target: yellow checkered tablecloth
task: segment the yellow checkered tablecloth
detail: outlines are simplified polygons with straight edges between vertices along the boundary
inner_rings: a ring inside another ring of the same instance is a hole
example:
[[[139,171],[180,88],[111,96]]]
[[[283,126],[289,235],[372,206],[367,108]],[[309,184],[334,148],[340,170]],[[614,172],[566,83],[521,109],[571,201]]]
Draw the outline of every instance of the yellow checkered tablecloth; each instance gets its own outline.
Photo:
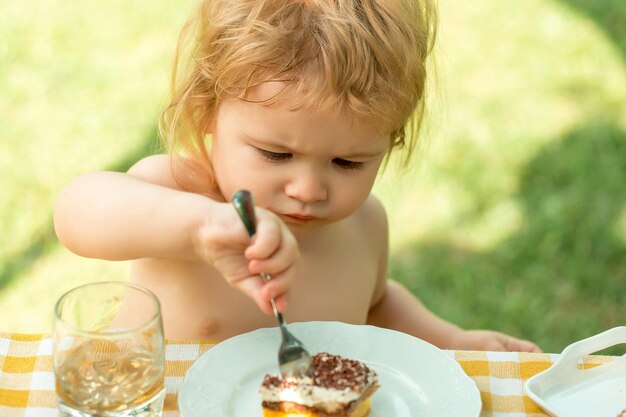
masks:
[[[52,339],[47,335],[25,334],[0,334],[0,417],[58,417],[52,368]],[[532,417],[547,416],[523,392],[523,383],[530,377],[550,367],[559,355],[553,354],[537,354],[506,352],[443,351],[458,362],[466,373],[474,380],[480,391],[483,405],[481,417]],[[215,344],[209,343],[174,341],[166,341],[166,377],[165,382],[166,394],[163,417],[178,417],[177,394],[186,372],[195,360]],[[584,367],[592,367],[613,359],[605,356],[590,356],[585,358]]]

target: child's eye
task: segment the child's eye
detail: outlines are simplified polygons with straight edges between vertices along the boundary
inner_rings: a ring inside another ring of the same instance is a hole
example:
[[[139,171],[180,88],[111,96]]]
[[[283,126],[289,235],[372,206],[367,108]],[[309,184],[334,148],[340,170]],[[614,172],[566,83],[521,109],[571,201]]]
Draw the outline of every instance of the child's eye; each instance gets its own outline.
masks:
[[[363,168],[365,164],[364,162],[358,162],[346,160],[344,159],[336,158],[331,162],[341,169],[350,170],[358,170]]]
[[[269,151],[258,148],[256,148],[257,152],[265,159],[269,161],[282,161],[290,159],[292,157],[292,153],[281,153]]]

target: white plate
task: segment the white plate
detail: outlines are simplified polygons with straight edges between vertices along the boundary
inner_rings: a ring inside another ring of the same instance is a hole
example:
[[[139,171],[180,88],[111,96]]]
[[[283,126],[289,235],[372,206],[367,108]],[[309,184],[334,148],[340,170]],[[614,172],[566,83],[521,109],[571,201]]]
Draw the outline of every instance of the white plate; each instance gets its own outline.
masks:
[[[372,398],[372,410],[369,417],[415,417],[419,416],[442,417],[477,417],[481,409],[480,393],[474,383],[463,371],[457,362],[429,343],[402,333],[371,326],[359,326],[333,322],[290,323],[289,328],[307,347],[312,354],[323,351],[362,361],[375,370],[379,376],[381,387]],[[207,351],[189,369],[179,392],[178,401],[181,415],[185,417],[256,417],[263,416],[258,390],[265,373],[277,373],[276,357],[281,335],[277,328],[258,330],[228,339]]]
[[[599,334],[574,343],[565,348],[555,363],[548,369],[531,377],[525,384],[525,389],[528,396],[549,414],[556,417],[577,417],[600,416],[616,417],[622,410],[626,409],[626,354],[609,362],[590,369],[578,369],[578,363],[583,357],[617,344],[626,343],[626,326],[622,326],[611,329]]]

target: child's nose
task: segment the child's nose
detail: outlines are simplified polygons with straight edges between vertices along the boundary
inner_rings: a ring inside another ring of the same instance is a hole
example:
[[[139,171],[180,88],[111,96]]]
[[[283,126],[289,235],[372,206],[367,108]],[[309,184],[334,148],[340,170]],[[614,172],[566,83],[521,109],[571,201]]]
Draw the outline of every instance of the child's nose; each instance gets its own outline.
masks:
[[[285,187],[285,192],[288,197],[296,199],[305,203],[312,203],[325,200],[328,196],[328,190],[322,178],[321,178],[313,172],[307,173],[298,173],[289,181]]]

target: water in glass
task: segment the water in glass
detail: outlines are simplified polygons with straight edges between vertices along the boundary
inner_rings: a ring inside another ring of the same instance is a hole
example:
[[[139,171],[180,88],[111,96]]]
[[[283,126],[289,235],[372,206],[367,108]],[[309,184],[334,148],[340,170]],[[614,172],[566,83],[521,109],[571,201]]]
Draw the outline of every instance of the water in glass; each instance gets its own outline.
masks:
[[[136,416],[154,417],[161,414],[164,395],[164,348],[160,309],[156,309],[156,316],[145,310],[150,304],[150,297],[155,297],[144,289],[123,283],[101,283],[88,285],[101,287],[96,292],[80,287],[61,297],[56,309],[57,316],[54,339],[54,356],[55,382],[59,409],[63,417],[78,417],[105,416],[109,417]],[[141,325],[142,315],[147,321]]]

